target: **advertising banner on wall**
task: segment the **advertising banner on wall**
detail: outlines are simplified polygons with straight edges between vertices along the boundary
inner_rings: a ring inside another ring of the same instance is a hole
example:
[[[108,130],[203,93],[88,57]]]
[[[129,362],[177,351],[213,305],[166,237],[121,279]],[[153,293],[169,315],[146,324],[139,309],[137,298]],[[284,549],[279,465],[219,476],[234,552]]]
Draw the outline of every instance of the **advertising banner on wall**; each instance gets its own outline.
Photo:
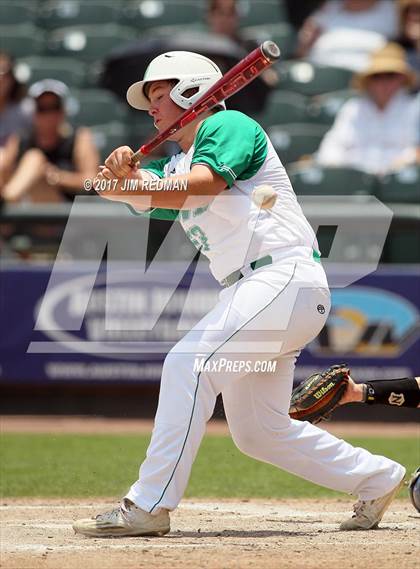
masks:
[[[0,269],[0,383],[91,382],[159,382],[164,355],[216,304],[221,286],[211,277],[205,264],[186,269],[177,263],[154,263],[153,271],[146,275],[128,264],[101,265],[99,271],[88,263],[64,264],[52,276],[51,266],[11,265]],[[307,346],[299,358],[295,376],[296,382],[333,363],[348,362],[356,377],[366,379],[402,377],[420,374],[420,292],[417,271],[412,267],[389,267],[380,269],[348,286],[332,289],[332,308],[327,324],[317,339]]]

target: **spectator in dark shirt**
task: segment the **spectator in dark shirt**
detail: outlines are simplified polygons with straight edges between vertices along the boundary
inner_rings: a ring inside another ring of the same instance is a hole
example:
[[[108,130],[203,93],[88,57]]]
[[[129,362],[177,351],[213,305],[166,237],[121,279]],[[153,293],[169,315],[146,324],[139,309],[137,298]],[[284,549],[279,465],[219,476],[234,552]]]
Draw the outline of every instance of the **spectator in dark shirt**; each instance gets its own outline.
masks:
[[[399,0],[400,32],[397,42],[404,48],[408,62],[413,69],[420,73],[420,0]]]
[[[236,44],[244,50],[244,54],[253,50],[258,47],[258,43],[252,39],[248,39],[243,37],[240,30],[240,15],[238,9],[238,2],[235,0],[209,0],[207,7],[207,21],[208,29],[210,33],[226,37]],[[265,70],[250,88],[252,89],[247,93],[240,93],[233,98],[233,101],[239,101],[238,97],[247,103],[242,110],[249,113],[261,111],[265,104],[270,91],[278,82],[278,74],[274,69],[270,68]],[[220,65],[222,72],[227,70]],[[219,63],[216,58],[216,63]]]
[[[53,202],[73,199],[74,195],[83,189],[84,180],[95,176],[99,166],[99,156],[89,129],[82,127],[73,130],[66,120],[66,105],[69,95],[68,89],[64,83],[51,79],[45,79],[32,85],[28,94],[34,105],[33,124],[31,129],[25,134],[16,138],[14,147],[7,157],[8,163],[4,165],[5,173],[13,171],[0,193],[5,201],[14,202],[24,201]]]
[[[0,148],[5,147],[10,136],[19,132],[29,126],[30,122],[30,116],[24,113],[21,102],[25,95],[25,88],[15,77],[13,69],[13,60],[6,52],[0,52]]]

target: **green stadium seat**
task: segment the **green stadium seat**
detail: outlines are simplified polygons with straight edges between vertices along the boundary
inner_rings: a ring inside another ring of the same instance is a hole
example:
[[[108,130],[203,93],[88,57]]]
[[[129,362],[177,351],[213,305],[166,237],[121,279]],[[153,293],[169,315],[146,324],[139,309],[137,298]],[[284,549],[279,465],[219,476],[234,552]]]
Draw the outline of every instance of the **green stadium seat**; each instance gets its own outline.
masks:
[[[244,39],[252,40],[259,44],[267,40],[273,40],[279,47],[283,57],[287,57],[292,56],[295,50],[296,38],[296,33],[293,27],[288,22],[275,23],[262,25],[245,27],[241,29],[241,34]]]
[[[284,3],[280,0],[240,0],[237,2],[240,19],[241,26],[255,26],[263,24],[277,24],[281,22],[287,22],[288,16]]]
[[[43,31],[30,23],[11,26],[13,25],[0,25],[0,46],[2,51],[5,51],[16,58],[39,54],[44,51],[45,41]]]
[[[418,220],[407,221],[407,220],[394,219],[389,232],[385,246],[385,262],[392,263],[420,263],[420,232]]]
[[[305,121],[306,103],[306,97],[295,93],[280,91],[272,91],[267,102],[263,112],[254,118],[263,126],[267,128],[273,125],[277,125],[291,123],[300,123]]]
[[[132,40],[136,37],[136,30],[131,28],[114,24],[106,24],[108,25],[73,26],[57,29],[50,34],[48,40],[48,50],[50,55],[76,57],[85,61],[102,60],[108,55],[111,50],[124,44]]]
[[[190,24],[202,21],[204,20],[204,3],[196,0],[137,0],[128,2],[123,8],[121,21],[127,25],[133,25],[142,29],[168,25]]]
[[[75,110],[71,117],[72,124],[83,126],[103,125],[109,122],[124,121],[126,114],[126,107],[112,92],[102,89],[85,89],[73,94],[75,101]]]
[[[201,21],[197,23],[180,25],[168,25],[153,27],[143,31],[142,35],[142,39],[154,39],[159,38],[164,40],[169,37],[180,37],[180,34],[191,36],[193,37],[199,35],[200,39],[202,34],[208,34],[208,31],[206,27]]]
[[[271,141],[283,164],[289,164],[298,160],[302,157],[312,154],[318,149],[321,141],[326,131],[325,126],[302,123],[293,123],[295,124],[275,125],[270,127],[267,131]]]
[[[18,0],[11,1],[5,0],[0,1],[0,21],[1,25],[13,25],[20,24],[35,23],[36,11],[36,6],[35,2],[28,1],[22,2]]]
[[[152,118],[145,112],[135,110],[128,107],[127,110],[125,120],[124,120],[128,134],[128,141],[127,143],[131,148],[136,149],[149,138],[155,135],[157,132],[153,124]]]
[[[312,98],[306,109],[306,121],[318,124],[323,124],[332,125],[338,113],[344,104],[346,102],[351,98],[358,96],[358,92],[350,89],[343,89],[345,90],[336,91],[322,95],[319,95]]]
[[[379,199],[385,203],[405,203],[420,204],[420,166],[412,165],[386,176],[380,180],[380,182],[377,195]]]
[[[100,154],[102,160],[105,160],[110,153],[118,147],[127,144],[127,132],[125,127],[126,126],[119,122],[111,122],[106,124],[93,126],[91,129],[94,140]]]
[[[279,63],[276,67],[280,75],[279,87],[288,90],[311,96],[349,88],[350,83],[353,75],[351,71],[344,69],[326,66],[317,65],[304,61],[288,61]]]
[[[85,79],[86,70],[84,64],[71,58],[55,57],[43,57],[35,56],[21,59],[17,63],[15,73],[22,82],[30,84],[42,79],[51,78],[62,81],[70,88],[78,88],[83,86]]]
[[[316,164],[312,164],[308,166],[299,166],[293,167],[288,171],[295,193],[299,195],[374,195],[377,181],[375,176],[361,171],[349,168],[324,168]]]
[[[93,0],[56,0],[45,3],[41,8],[39,15],[39,25],[49,30],[53,30],[57,28],[78,25],[105,24],[118,23],[120,12],[120,6],[116,2]]]

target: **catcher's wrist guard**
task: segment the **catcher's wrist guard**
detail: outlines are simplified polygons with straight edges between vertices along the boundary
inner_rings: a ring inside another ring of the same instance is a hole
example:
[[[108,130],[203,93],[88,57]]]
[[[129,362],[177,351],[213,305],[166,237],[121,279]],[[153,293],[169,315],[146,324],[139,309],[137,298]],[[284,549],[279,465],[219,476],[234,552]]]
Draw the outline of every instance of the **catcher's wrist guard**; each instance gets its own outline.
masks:
[[[346,364],[341,364],[332,366],[322,373],[317,373],[312,375],[293,390],[289,412],[290,415],[293,419],[306,420],[315,424],[323,420],[329,419],[331,414],[338,405],[348,385],[350,371]]]
[[[404,379],[385,380],[366,382],[366,389],[365,402],[368,404],[380,404],[416,408],[420,403],[420,390],[417,381],[413,378],[402,378]]]

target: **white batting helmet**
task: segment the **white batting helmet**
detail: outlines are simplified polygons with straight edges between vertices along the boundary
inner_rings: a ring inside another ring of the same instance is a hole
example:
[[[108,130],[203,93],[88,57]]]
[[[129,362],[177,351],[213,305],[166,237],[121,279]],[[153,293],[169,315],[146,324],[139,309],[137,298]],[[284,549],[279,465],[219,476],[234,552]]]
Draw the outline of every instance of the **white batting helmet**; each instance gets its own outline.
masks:
[[[171,99],[179,106],[184,109],[188,109],[213,85],[223,76],[217,65],[206,57],[196,53],[184,51],[171,51],[154,58],[146,70],[143,80],[132,84],[127,91],[127,100],[132,107],[141,110],[149,110],[150,102],[144,92],[145,85],[150,82],[164,80],[177,80],[178,82],[170,92]],[[192,88],[198,88],[198,92],[190,97],[185,97],[183,93]],[[223,101],[220,106],[226,108]]]

